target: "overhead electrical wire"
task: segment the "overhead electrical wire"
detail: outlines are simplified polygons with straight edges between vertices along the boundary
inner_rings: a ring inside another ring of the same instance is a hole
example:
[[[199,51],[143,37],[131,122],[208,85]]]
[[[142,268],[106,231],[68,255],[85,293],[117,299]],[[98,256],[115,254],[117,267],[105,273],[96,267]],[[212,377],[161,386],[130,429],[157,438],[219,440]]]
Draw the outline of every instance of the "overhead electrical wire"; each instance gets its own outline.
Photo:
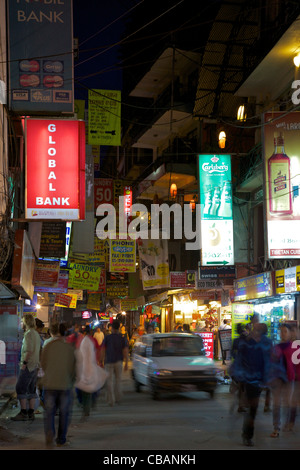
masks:
[[[101,33],[114,24],[118,21],[126,16],[143,3],[146,0],[141,0],[141,1],[125,12],[117,18],[106,25],[99,30],[95,33],[81,42],[79,45],[80,46],[84,44],[94,38],[99,34]]]
[[[124,38],[102,51],[89,58],[88,58],[77,64],[76,63],[76,67],[81,65],[87,62],[88,61],[93,59],[106,52],[112,48],[121,44],[126,40],[132,36],[136,34],[156,21],[168,13],[179,5],[185,1],[186,0],[181,0],[164,12],[147,23],[135,31]]]

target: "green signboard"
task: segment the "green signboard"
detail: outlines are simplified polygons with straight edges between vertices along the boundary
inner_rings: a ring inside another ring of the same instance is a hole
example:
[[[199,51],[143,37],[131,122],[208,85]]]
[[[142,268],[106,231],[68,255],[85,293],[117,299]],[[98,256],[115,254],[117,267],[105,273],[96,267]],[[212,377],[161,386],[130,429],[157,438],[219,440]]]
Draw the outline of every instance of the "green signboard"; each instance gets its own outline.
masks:
[[[233,227],[232,198],[231,169],[231,155],[199,155],[199,171],[201,214],[202,265],[234,265]]]

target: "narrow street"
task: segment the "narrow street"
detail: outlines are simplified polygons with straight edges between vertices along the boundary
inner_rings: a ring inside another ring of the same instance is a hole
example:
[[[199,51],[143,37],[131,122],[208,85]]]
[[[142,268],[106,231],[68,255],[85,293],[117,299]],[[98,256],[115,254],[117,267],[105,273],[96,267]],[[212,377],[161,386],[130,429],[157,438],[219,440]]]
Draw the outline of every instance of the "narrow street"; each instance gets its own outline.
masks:
[[[72,420],[68,435],[70,446],[61,448],[54,447],[53,450],[101,450],[101,459],[115,451],[125,451],[132,455],[147,455],[156,451],[164,451],[173,455],[180,451],[192,453],[205,450],[298,450],[300,434],[298,422],[294,433],[282,433],[278,439],[269,438],[272,428],[272,413],[263,413],[264,395],[262,395],[255,428],[254,447],[250,448],[242,445],[241,434],[243,414],[231,410],[231,397],[228,384],[219,384],[214,399],[210,399],[208,394],[197,392],[172,395],[163,395],[161,400],[153,401],[147,388],[140,393],[135,392],[130,370],[124,374],[123,386],[124,398],[121,404],[111,407],[105,403],[104,391],[100,396],[96,407],[86,421],[81,422],[81,408],[74,403]],[[9,408],[0,416],[0,427],[6,429],[6,441],[0,440],[0,450],[45,450],[42,412],[37,414],[34,422],[13,422],[9,418],[17,413],[17,408]],[[77,458],[75,453],[70,459]]]

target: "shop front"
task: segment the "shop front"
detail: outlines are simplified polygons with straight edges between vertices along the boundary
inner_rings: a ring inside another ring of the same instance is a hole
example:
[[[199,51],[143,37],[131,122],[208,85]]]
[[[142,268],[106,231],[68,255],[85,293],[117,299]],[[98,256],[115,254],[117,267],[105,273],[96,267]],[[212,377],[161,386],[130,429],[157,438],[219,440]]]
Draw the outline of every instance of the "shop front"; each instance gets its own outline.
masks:
[[[237,327],[238,323],[247,323],[251,322],[253,315],[257,315],[258,321],[266,324],[268,328],[268,335],[272,341],[276,342],[280,340],[280,335],[279,331],[281,323],[286,322],[297,323],[297,271],[296,267],[273,272],[266,272],[245,278],[239,279],[235,281],[234,296],[234,302],[232,305],[232,331],[233,337],[238,336],[237,331]],[[293,282],[290,281],[286,282],[286,279],[290,279],[293,272]],[[299,278],[300,276],[300,266],[299,269]]]

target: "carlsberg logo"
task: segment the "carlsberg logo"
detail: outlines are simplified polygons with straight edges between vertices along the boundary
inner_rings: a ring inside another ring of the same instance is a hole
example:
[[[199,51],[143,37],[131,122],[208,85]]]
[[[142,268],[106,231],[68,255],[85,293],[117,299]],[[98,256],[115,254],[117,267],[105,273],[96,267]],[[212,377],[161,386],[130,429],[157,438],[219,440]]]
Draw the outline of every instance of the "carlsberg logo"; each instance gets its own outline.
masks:
[[[205,163],[202,166],[202,170],[206,172],[211,173],[215,172],[220,173],[228,171],[228,166],[226,165],[221,165]]]

